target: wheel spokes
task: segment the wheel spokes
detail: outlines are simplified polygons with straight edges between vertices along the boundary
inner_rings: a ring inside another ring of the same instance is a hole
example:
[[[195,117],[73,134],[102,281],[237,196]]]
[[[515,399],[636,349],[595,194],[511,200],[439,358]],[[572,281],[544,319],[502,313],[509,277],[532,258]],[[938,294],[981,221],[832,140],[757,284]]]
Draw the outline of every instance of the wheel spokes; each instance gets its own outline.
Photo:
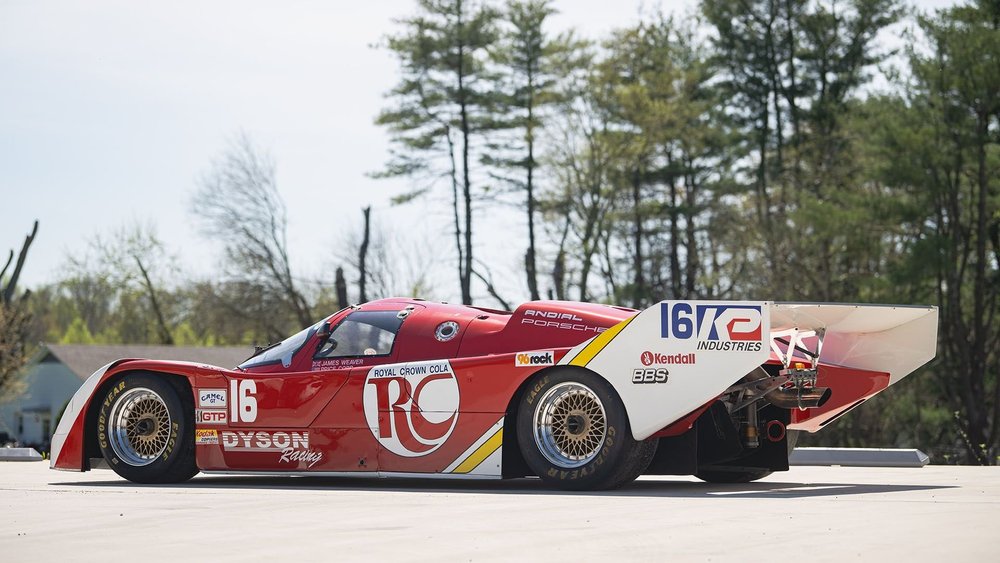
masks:
[[[578,383],[567,382],[553,387],[542,399],[536,409],[535,439],[541,453],[550,461],[560,466],[569,468],[582,466],[597,455],[604,443],[607,428],[605,412],[601,401],[591,389]]]
[[[126,391],[114,404],[111,415],[111,424],[109,435],[112,448],[121,460],[130,465],[142,466],[150,464],[165,451],[170,436],[171,420],[170,414],[164,401],[156,392],[146,388],[137,388]]]

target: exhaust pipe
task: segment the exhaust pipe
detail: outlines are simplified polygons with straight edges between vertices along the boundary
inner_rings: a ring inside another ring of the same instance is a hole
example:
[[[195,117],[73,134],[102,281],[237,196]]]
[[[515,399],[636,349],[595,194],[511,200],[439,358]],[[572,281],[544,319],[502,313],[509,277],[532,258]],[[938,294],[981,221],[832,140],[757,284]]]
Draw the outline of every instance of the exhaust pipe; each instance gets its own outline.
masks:
[[[770,403],[780,408],[794,409],[796,408],[800,409],[817,408],[822,406],[828,401],[832,394],[831,389],[826,387],[817,387],[798,390],[794,387],[790,389],[776,389],[766,394],[765,397]]]
[[[786,427],[781,421],[775,420],[771,420],[766,424],[765,431],[768,440],[772,442],[779,442],[786,437]]]

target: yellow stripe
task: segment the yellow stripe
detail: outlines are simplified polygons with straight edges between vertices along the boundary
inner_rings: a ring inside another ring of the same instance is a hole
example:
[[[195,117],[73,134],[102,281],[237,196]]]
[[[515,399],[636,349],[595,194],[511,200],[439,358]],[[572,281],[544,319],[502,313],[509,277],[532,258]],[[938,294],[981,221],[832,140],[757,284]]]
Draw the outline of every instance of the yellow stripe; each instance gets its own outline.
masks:
[[[496,433],[485,442],[474,452],[459,465],[452,473],[458,473],[463,474],[468,473],[474,469],[488,457],[501,447],[502,443],[503,428],[499,428]]]
[[[570,365],[584,367],[600,352],[633,320],[638,316],[638,312],[636,315],[617,324],[595,337],[590,343],[569,362]]]

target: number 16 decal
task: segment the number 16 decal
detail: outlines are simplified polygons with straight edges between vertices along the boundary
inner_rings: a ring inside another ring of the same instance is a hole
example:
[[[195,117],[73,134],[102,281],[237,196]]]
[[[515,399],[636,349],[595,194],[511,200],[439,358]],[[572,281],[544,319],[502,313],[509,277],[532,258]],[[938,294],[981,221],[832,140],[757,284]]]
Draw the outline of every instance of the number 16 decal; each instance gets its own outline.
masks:
[[[250,423],[255,421],[257,417],[257,402],[254,396],[257,390],[255,381],[246,379],[244,380],[232,380],[230,383],[230,395],[232,399],[230,403],[230,419],[234,422],[238,422]]]

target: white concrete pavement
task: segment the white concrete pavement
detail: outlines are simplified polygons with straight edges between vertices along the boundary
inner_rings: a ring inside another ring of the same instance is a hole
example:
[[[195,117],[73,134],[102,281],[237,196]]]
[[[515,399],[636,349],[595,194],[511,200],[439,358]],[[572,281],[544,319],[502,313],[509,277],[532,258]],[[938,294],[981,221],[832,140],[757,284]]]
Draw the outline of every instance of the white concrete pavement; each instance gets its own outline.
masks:
[[[747,485],[711,485],[689,478],[645,477],[618,492],[574,493],[547,490],[536,480],[472,482],[361,479],[200,476],[180,486],[142,486],[128,483],[109,471],[74,473],[50,471],[45,462],[0,463],[0,561],[289,561],[455,561],[512,560],[547,561],[833,561],[1000,561],[1000,469],[996,467],[928,466],[920,469],[799,467]]]

